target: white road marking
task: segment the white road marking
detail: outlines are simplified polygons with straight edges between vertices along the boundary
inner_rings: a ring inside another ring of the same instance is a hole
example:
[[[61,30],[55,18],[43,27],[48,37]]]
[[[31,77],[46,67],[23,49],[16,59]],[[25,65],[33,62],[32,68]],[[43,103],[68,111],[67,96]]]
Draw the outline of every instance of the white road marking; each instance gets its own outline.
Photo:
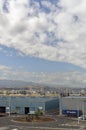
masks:
[[[16,127],[15,129],[11,129],[14,130],[18,130]]]

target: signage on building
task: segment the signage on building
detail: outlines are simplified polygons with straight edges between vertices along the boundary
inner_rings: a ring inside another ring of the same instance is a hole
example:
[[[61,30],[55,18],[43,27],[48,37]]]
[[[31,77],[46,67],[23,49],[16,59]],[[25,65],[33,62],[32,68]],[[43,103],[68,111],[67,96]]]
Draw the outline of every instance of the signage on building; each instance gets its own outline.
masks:
[[[39,107],[40,110],[44,109],[42,108],[44,107]]]
[[[6,107],[7,110],[11,108],[10,107]]]
[[[29,115],[30,114],[35,114],[35,111],[30,111]]]

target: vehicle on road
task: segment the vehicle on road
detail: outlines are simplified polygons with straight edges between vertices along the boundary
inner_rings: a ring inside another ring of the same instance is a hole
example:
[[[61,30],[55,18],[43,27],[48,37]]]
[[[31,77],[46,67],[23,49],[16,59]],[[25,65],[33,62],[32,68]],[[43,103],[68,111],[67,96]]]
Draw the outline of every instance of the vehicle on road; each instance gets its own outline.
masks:
[[[86,115],[80,115],[82,116],[78,117],[80,120],[86,120]]]

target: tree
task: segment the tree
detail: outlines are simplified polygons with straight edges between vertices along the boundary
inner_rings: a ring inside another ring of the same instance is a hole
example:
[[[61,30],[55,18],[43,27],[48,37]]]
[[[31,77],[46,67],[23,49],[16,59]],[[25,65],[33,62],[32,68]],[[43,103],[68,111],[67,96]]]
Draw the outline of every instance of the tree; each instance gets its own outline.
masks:
[[[39,116],[43,115],[43,112],[38,108],[35,113],[36,118],[39,118]]]

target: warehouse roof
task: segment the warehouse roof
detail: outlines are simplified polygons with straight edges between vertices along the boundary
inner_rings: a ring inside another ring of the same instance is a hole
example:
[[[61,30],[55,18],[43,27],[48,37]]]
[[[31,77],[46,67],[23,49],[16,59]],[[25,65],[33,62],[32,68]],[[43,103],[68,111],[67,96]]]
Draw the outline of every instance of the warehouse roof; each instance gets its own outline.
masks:
[[[84,98],[82,99],[86,98],[86,96],[68,96],[66,97],[62,97],[65,98]]]
[[[28,101],[29,100],[31,102],[45,102],[57,99],[58,98],[52,97],[32,97],[18,96],[14,97],[16,96],[0,96],[0,100],[9,100],[7,99],[14,100],[23,100]]]

